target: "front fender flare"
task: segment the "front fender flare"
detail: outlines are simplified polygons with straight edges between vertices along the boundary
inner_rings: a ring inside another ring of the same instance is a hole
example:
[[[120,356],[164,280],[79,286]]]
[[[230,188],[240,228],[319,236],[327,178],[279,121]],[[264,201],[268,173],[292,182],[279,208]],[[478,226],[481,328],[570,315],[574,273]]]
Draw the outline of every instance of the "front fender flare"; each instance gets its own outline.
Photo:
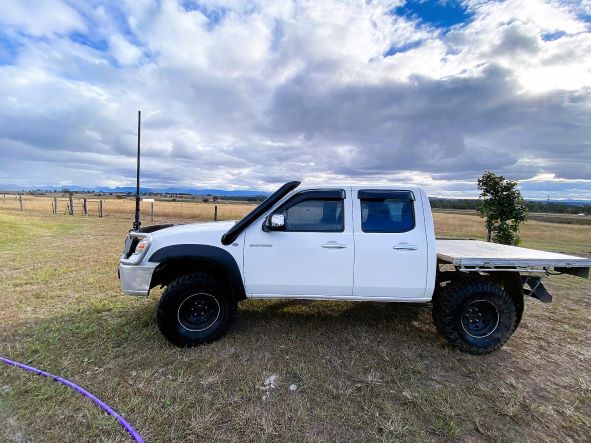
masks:
[[[246,295],[241,273],[237,263],[233,256],[227,251],[219,247],[209,245],[189,244],[177,244],[163,247],[152,254],[147,261],[162,264],[194,262],[213,266],[218,272],[222,272],[233,290],[236,300],[246,299]]]

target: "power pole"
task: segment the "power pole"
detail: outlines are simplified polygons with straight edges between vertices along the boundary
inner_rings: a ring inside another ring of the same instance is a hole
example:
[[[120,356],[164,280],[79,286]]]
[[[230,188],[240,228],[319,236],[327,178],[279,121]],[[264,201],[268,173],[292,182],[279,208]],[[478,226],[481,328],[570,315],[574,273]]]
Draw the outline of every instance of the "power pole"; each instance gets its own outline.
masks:
[[[547,195],[546,210],[546,216],[548,216],[549,210],[549,202],[550,204],[549,194]]]

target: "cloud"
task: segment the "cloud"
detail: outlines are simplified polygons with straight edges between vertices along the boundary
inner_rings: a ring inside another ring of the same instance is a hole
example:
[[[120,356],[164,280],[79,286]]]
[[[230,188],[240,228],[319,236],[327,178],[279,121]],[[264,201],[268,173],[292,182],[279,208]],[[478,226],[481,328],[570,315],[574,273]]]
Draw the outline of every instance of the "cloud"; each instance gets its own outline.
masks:
[[[251,187],[270,189],[285,180],[372,182],[404,181],[423,184],[434,194],[457,195],[474,193],[474,179],[489,169],[525,181],[524,190],[533,194],[552,184],[554,193],[589,195],[591,144],[591,36],[584,3],[533,0],[496,2],[469,1],[453,3],[455,17],[448,27],[437,23],[421,8],[411,15],[400,13],[405,1],[217,1],[205,3],[193,1],[55,2],[42,4],[44,14],[27,14],[32,6],[22,2],[2,2],[0,9],[0,150],[0,183],[38,184],[69,183],[87,185],[132,183],[133,179],[136,109],[143,109],[143,174],[146,186]]]
[[[13,31],[19,31],[31,36],[40,37],[50,37],[56,34],[65,34],[76,31],[80,32],[84,32],[86,28],[84,21],[77,11],[66,4],[58,0],[45,0],[41,2],[32,0],[3,0],[0,4],[0,23],[6,27]]]

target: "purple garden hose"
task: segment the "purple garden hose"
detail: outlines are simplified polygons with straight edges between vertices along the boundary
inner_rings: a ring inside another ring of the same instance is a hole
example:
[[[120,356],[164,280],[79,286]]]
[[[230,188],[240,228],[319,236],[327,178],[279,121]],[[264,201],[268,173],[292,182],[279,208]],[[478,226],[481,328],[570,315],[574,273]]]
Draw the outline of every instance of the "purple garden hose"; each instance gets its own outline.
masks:
[[[5,363],[34,373],[41,376],[47,377],[57,382],[69,387],[90,399],[110,415],[117,419],[119,422],[137,443],[144,443],[142,438],[136,430],[120,415],[108,405],[91,393],[72,382],[61,377],[54,375],[33,367],[17,362],[8,359],[0,356],[0,361]]]

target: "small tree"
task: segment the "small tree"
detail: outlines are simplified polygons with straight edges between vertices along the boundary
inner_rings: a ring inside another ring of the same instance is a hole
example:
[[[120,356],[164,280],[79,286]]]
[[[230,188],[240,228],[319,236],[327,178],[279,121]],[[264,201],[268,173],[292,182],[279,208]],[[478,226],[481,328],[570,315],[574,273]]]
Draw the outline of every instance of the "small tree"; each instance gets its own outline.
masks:
[[[477,183],[478,188],[481,192],[479,199],[478,211],[481,217],[485,219],[485,224],[488,232],[487,241],[511,245],[517,244],[519,239],[518,233],[520,225],[526,220],[527,210],[525,202],[517,186],[517,182],[487,171],[482,176]]]

